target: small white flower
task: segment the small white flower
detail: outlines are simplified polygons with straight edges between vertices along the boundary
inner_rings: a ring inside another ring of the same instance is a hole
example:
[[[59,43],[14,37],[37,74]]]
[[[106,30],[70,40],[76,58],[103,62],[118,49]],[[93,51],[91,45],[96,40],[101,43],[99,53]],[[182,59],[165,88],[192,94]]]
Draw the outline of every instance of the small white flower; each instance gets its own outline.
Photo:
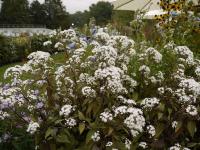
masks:
[[[139,71],[146,76],[148,76],[150,73],[150,68],[148,66],[144,65],[142,66],[140,66]]]
[[[131,144],[132,144],[130,140],[126,138],[125,143],[125,145],[126,149],[130,150],[131,146]]]
[[[91,88],[92,87],[86,86],[82,88],[82,94],[87,97],[94,97],[92,98],[96,97],[96,91]]]
[[[57,48],[62,48],[64,46],[61,42],[57,42],[54,47],[54,48],[59,49]]]
[[[196,116],[198,113],[198,112],[196,107],[192,105],[188,105],[186,109],[186,112],[192,116]]]
[[[106,147],[110,147],[114,144],[113,143],[109,141],[108,143],[107,141]]]
[[[161,95],[163,95],[165,91],[164,87],[160,87],[159,89],[158,87],[158,93]]]
[[[74,107],[70,105],[64,105],[61,109],[60,114],[59,112],[60,116],[63,116],[68,117],[71,112],[74,111]]]
[[[100,118],[103,122],[107,123],[106,122],[113,120],[113,115],[108,111],[104,112],[100,114]]]
[[[7,112],[4,112],[0,110],[0,120],[4,120],[6,118],[10,116]],[[1,97],[0,96],[0,98],[1,98]]]
[[[169,148],[169,150],[181,150],[181,145],[178,143],[175,144],[175,145]]]
[[[144,118],[141,110],[137,108],[131,108],[133,109],[129,112],[133,112],[124,120],[124,124],[130,129],[133,129],[138,131],[141,132],[143,131],[143,127],[145,126],[145,118]]]
[[[155,49],[151,47],[149,48],[145,51],[145,55],[146,53],[150,58],[151,56],[156,63],[162,62],[161,61],[162,59],[162,55]]]
[[[176,129],[175,128],[177,127],[178,123],[177,121],[173,121],[172,124],[172,128]]]
[[[150,137],[156,136],[154,135],[156,134],[155,127],[151,125],[150,125],[148,127],[147,125],[147,130],[150,135]]]
[[[100,135],[99,131],[96,131],[91,137],[94,142],[98,142],[100,139]]]
[[[160,100],[156,98],[145,98],[141,103],[141,104],[143,107],[144,108],[149,108],[150,109],[158,105]]]
[[[47,41],[43,43],[43,46],[47,46],[52,44],[52,42],[51,41]]]
[[[65,124],[71,128],[72,127],[76,126],[76,124],[77,124],[75,119],[71,118],[69,118],[65,120],[67,122]]]
[[[39,129],[40,125],[36,122],[30,122],[28,126],[27,132],[31,133],[29,134],[34,134],[37,130],[38,127]]]
[[[135,137],[139,135],[139,132],[135,130],[131,130],[131,134],[134,138]]]
[[[147,143],[145,142],[140,142],[138,146],[144,149],[148,148],[147,147]]]
[[[199,77],[200,77],[200,66],[198,66],[195,70],[195,74]]]

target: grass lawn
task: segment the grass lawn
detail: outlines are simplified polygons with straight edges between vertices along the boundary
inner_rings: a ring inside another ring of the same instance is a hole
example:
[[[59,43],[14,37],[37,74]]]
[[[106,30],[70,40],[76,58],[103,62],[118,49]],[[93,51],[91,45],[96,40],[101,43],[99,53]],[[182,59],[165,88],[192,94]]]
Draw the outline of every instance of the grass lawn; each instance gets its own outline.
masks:
[[[3,82],[1,83],[5,82],[3,76],[4,76],[4,72],[5,72],[7,68],[12,67],[16,65],[20,65],[24,64],[21,62],[17,62],[19,63],[14,63],[2,66],[1,68],[0,66],[0,83]],[[62,52],[52,55],[52,59],[53,58],[55,62],[61,64],[59,63],[64,63],[66,60],[65,53]]]

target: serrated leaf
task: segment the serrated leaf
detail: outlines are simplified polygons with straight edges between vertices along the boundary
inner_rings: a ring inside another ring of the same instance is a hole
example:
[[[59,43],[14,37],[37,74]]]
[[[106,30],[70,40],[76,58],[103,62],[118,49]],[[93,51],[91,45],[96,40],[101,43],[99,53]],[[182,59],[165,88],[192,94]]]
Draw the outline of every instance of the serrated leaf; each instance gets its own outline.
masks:
[[[85,123],[80,123],[79,126],[79,131],[81,135],[85,129]]]
[[[193,137],[196,131],[196,123],[192,121],[189,121],[187,124],[187,128],[189,132],[191,137]]]

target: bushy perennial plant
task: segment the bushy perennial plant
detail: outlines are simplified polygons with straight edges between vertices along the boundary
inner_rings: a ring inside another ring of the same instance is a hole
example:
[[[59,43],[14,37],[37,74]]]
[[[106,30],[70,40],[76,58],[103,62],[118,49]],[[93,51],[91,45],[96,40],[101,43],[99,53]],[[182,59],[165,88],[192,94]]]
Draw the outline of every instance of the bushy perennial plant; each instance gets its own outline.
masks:
[[[130,149],[164,149],[177,150],[182,149],[187,150],[190,148],[198,147],[200,130],[199,123],[200,81],[199,75],[200,61],[195,58],[189,48],[185,46],[176,46],[170,47],[168,44],[159,51],[152,47],[148,48],[144,43],[137,43],[125,36],[113,36],[103,32],[98,33],[89,41],[85,41],[77,36],[73,29],[51,33],[50,37],[56,37],[58,40],[54,47],[61,50],[71,49],[68,45],[74,45],[74,50],[67,50],[66,64],[56,64],[51,57],[49,53],[39,51],[33,53],[28,56],[29,61],[23,65],[10,68],[6,71],[4,77],[10,79],[11,83],[7,84],[0,88],[0,122],[7,122],[8,127],[11,124],[16,125],[16,128],[22,128],[35,137],[35,147],[41,149],[103,149],[113,150]],[[53,43],[50,41],[46,41],[44,47]]]

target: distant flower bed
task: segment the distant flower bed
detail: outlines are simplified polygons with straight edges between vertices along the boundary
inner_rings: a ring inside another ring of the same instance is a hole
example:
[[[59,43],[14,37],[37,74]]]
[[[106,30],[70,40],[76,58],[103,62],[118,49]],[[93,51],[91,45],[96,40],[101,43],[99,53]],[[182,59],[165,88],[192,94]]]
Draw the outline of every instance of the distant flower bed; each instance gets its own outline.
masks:
[[[159,49],[155,49],[144,42],[140,43],[136,43],[131,39],[125,36],[113,36],[103,32],[98,33],[89,39],[82,38],[77,36],[73,29],[52,33],[47,41],[43,43],[44,47],[51,46],[58,50],[66,51],[66,63],[58,65],[54,62],[49,53],[40,51],[31,53],[28,57],[29,61],[23,65],[10,68],[6,71],[4,76],[12,82],[0,88],[0,125],[5,126],[0,130],[1,140],[0,146],[8,144],[20,139],[15,130],[18,130],[33,140],[35,149],[76,149],[85,150],[94,149],[121,150],[126,149],[130,150],[137,149],[156,149],[185,150],[199,148],[199,135],[200,131],[199,124],[200,84],[200,60],[195,57],[190,49],[186,46],[179,46],[171,42]],[[10,137],[4,138],[5,135]]]

